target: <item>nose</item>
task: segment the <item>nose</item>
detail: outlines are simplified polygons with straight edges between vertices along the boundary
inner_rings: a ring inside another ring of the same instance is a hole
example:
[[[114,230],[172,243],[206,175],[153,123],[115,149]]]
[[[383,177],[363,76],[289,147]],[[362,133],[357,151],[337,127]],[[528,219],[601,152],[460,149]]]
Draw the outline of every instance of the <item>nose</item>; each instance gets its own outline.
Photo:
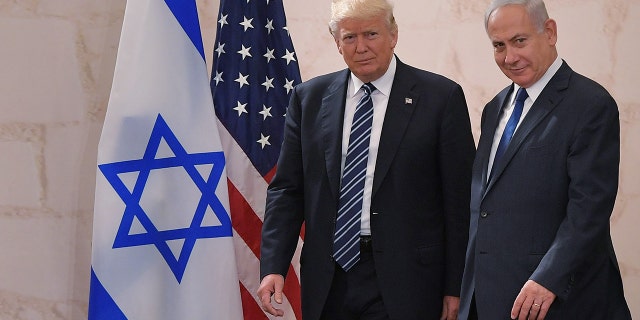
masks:
[[[506,47],[505,49],[505,53],[504,60],[505,64],[512,64],[518,61],[519,57],[515,49],[513,48]]]
[[[364,53],[368,51],[368,46],[364,37],[359,36],[357,37],[356,48],[356,52],[359,53]]]

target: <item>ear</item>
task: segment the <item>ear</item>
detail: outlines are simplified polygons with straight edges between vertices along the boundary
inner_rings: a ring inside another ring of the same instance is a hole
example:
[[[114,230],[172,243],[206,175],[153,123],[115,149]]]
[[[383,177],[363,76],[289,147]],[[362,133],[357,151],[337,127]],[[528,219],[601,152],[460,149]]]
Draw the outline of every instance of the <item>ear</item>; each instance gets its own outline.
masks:
[[[340,46],[339,39],[335,33],[331,30],[331,27],[329,27],[329,32],[333,38],[335,42],[339,52],[342,53],[341,50]]]
[[[549,45],[555,45],[557,41],[557,25],[554,19],[548,19],[545,21],[544,28],[544,33],[546,34],[547,40]]]
[[[330,34],[331,34],[333,38],[337,48],[340,54],[342,54],[342,49],[340,43],[339,35],[335,34],[330,30]]]
[[[397,30],[391,34],[392,36],[391,47],[394,48],[396,47],[398,39],[398,34]]]

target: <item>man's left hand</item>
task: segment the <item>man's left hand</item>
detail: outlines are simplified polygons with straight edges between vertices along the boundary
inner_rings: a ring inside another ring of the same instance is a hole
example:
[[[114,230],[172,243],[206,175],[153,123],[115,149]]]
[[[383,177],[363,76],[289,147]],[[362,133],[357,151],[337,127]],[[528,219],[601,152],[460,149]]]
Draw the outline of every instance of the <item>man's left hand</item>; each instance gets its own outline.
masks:
[[[443,307],[442,314],[440,320],[457,320],[458,312],[460,303],[460,299],[459,297],[449,296],[445,296],[443,300]]]
[[[523,287],[515,300],[511,313],[511,319],[528,320],[543,320],[556,297],[556,295],[541,285],[532,280],[528,280]]]

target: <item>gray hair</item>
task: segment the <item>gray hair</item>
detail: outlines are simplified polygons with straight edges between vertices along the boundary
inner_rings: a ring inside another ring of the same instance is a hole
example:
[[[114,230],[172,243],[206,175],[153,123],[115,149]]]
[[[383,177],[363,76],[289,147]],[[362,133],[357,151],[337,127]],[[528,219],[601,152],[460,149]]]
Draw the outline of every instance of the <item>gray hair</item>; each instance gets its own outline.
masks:
[[[494,11],[502,7],[509,5],[520,5],[524,7],[532,21],[536,27],[538,32],[543,32],[545,23],[549,18],[547,10],[543,0],[493,0],[489,6],[485,13],[485,30],[488,30],[488,22],[491,15]]]
[[[393,14],[393,5],[387,0],[333,0],[331,6],[331,17],[329,23],[329,29],[332,35],[336,38],[338,29],[338,24],[343,20],[348,18],[367,19],[377,17],[381,15],[385,17],[389,29],[393,32],[397,31],[398,27]]]

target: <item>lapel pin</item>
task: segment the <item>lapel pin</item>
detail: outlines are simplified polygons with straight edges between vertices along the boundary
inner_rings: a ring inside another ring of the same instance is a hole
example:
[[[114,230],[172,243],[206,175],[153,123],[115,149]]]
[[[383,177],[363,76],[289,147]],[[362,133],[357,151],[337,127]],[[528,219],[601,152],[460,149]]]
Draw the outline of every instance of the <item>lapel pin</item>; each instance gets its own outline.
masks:
[[[405,104],[412,104],[412,102],[413,102],[411,98],[405,98]]]

